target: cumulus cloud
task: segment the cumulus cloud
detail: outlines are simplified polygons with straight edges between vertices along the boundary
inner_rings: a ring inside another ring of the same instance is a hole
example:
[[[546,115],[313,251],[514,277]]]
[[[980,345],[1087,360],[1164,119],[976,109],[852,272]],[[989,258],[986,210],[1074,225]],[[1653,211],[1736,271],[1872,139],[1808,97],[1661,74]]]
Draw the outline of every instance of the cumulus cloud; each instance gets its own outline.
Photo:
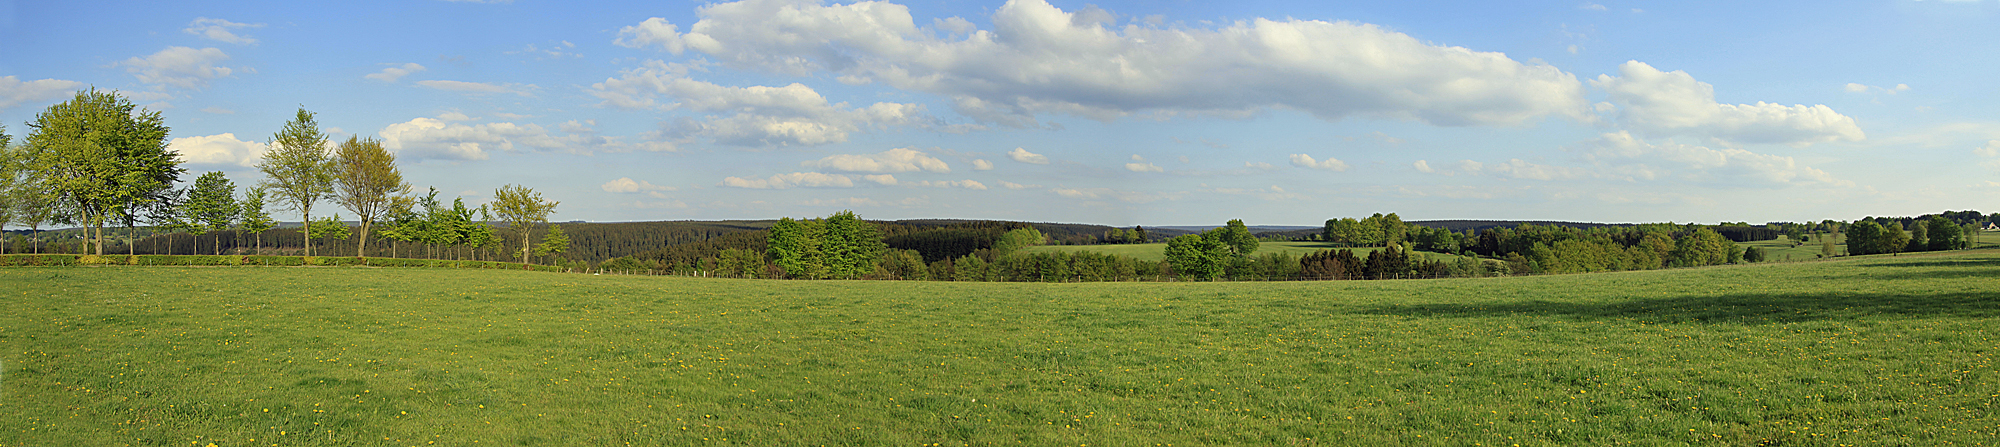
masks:
[[[1032,164],[1049,164],[1050,162],[1046,156],[1030,152],[1022,148],[1018,147],[1007,153],[1008,157],[1013,160],[1018,162]]]
[[[237,34],[230,30],[241,28],[262,28],[265,24],[249,24],[232,22],[222,19],[199,17],[190,23],[188,27],[183,29],[185,33],[223,42],[236,44],[255,45],[259,40],[250,37]]]
[[[913,187],[948,188],[959,188],[975,190],[988,190],[987,186],[980,182],[971,180],[960,180],[956,181],[929,181],[909,182],[904,184]]]
[[[364,78],[369,79],[392,83],[396,82],[401,78],[407,75],[427,70],[427,68],[417,63],[406,63],[402,65],[386,68],[379,72],[373,74],[365,75]]]
[[[728,177],[718,183],[718,186],[754,189],[787,189],[797,187],[830,188],[846,188],[855,186],[853,179],[845,175],[809,172],[792,173],[775,175],[768,178],[752,178]]]
[[[172,86],[189,89],[205,88],[210,80],[229,76],[236,70],[216,65],[231,58],[224,51],[213,47],[200,49],[174,46],[145,57],[133,57],[122,62],[128,72],[142,83]]]
[[[628,177],[624,177],[606,183],[600,186],[606,192],[625,194],[636,194],[643,193],[655,198],[664,199],[668,198],[662,192],[675,190],[677,188],[655,185],[642,180],[634,180]]]
[[[1975,154],[1983,157],[1987,157],[1991,158],[1996,157],[2000,157],[2000,140],[1989,140],[1985,145],[1974,150]]]
[[[196,165],[232,168],[253,167],[267,150],[266,144],[259,142],[240,140],[232,133],[223,133],[215,135],[174,138],[169,141],[169,149],[179,154],[179,158],[186,163]]]
[[[1587,119],[1582,84],[1573,76],[1545,63],[1516,61],[1503,54],[1427,43],[1405,34],[1364,23],[1257,19],[1212,26],[1164,25],[1136,21],[1120,27],[1102,10],[1063,11],[1042,0],[1011,0],[991,15],[992,30],[979,30],[962,17],[936,21],[951,34],[941,37],[917,24],[904,5],[877,1],[828,5],[813,1],[747,1],[706,5],[685,34],[664,19],[652,18],[620,30],[617,45],[659,48],[675,55],[691,49],[728,65],[791,75],[832,73],[849,83],[879,82],[899,89],[943,95],[964,115],[983,122],[1024,127],[1040,125],[1037,114],[1065,114],[1107,120],[1138,113],[1242,116],[1263,109],[1301,109],[1328,121],[1356,115],[1415,120],[1440,125],[1521,125],[1552,115]]]
[[[49,100],[61,97],[85,86],[85,84],[75,81],[52,79],[46,79],[27,81],[22,81],[14,76],[0,77],[0,111],[27,103]]]
[[[1760,102],[1753,104],[1721,104],[1716,101],[1713,86],[1696,80],[1684,71],[1663,72],[1639,61],[1628,61],[1620,66],[1620,76],[1601,75],[1591,83],[1607,92],[1610,100],[1619,106],[1618,123],[1625,128],[1652,137],[1683,136],[1710,138],[1725,144],[1784,144],[1802,146],[1823,142],[1864,140],[1865,135],[1852,118],[1838,113],[1824,105],[1785,105]]]
[[[1413,168],[1420,172],[1425,173],[1433,173],[1436,171],[1429,166],[1426,160],[1418,160],[1412,164]]]
[[[895,173],[921,171],[937,173],[950,173],[950,168],[945,162],[913,148],[898,148],[874,154],[844,154],[829,156],[819,160],[803,162],[802,166],[852,172]]]
[[[1336,172],[1340,172],[1350,169],[1348,165],[1342,161],[1330,157],[1322,161],[1317,161],[1309,155],[1305,154],[1290,154],[1290,163],[1295,166],[1312,169],[1326,170]]]
[[[1583,143],[1586,159],[1599,163],[1604,174],[1620,176],[1635,180],[1667,179],[1697,183],[1755,185],[1778,185],[1811,184],[1839,185],[1848,184],[1821,170],[1801,165],[1792,157],[1761,154],[1734,148],[1717,149],[1671,142],[1651,143],[1638,139],[1628,132],[1602,134],[1599,138]]]
[[[415,82],[421,86],[441,90],[472,94],[510,93],[525,97],[533,97],[532,91],[539,87],[531,84],[518,84],[512,83],[498,84],[443,80],[425,80]]]
[[[379,132],[385,148],[399,155],[415,159],[486,160],[494,151],[513,152],[519,147],[543,149],[553,149],[565,147],[564,141],[549,136],[545,128],[535,124],[522,125],[508,122],[467,124],[444,118],[464,118],[460,115],[437,118],[421,117],[404,122],[388,125]]]
[[[851,132],[902,126],[923,126],[935,124],[922,105],[884,102],[856,108],[844,103],[832,103],[812,88],[796,83],[780,87],[760,86],[741,87],[725,86],[686,78],[691,66],[654,60],[590,87],[589,93],[601,99],[600,106],[624,109],[684,110],[724,115],[682,126],[676,130],[684,136],[708,137],[720,143],[738,146],[808,146],[845,142]]]
[[[1006,181],[1005,180],[996,182],[1000,185],[1008,189],[1017,190],[1042,187],[1039,185],[1023,184]]]
[[[863,175],[864,179],[878,184],[891,186],[899,184],[899,181],[892,175],[884,174]]]
[[[1162,172],[1165,170],[1161,167],[1146,161],[1142,156],[1135,154],[1131,156],[1133,162],[1124,164],[1127,171],[1137,172]]]

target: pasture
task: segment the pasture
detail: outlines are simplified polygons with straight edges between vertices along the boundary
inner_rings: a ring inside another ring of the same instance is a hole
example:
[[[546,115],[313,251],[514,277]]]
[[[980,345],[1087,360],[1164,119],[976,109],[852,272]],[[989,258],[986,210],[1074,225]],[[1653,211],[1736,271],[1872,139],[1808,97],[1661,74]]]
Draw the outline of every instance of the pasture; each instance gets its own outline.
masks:
[[[1022,250],[1029,253],[1071,251],[1091,251],[1114,255],[1120,255],[1148,261],[1159,261],[1164,259],[1165,242],[1142,244],[1065,245],[1045,245],[1028,247]],[[1350,249],[1358,256],[1364,258],[1371,252],[1382,249],[1382,247],[1344,247],[1325,242],[1297,241],[1280,242],[1262,241],[1254,255],[1284,252],[1296,257],[1322,250]],[[1422,254],[1438,260],[1455,260],[1460,256],[1427,252]]]
[[[1241,283],[992,283],[734,280],[580,275],[512,271],[330,267],[0,267],[0,444],[9,445],[1124,445],[1989,445],[2000,436],[2000,251],[1981,251],[1601,274],[1441,280]]]

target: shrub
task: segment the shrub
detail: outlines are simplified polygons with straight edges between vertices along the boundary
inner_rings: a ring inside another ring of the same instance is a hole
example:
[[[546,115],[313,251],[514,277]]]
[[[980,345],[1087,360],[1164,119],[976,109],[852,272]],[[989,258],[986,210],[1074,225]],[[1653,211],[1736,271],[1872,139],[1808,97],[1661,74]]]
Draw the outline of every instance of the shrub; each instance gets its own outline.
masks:
[[[244,265],[281,266],[296,266],[307,265],[304,257],[296,256],[246,256],[244,259]]]

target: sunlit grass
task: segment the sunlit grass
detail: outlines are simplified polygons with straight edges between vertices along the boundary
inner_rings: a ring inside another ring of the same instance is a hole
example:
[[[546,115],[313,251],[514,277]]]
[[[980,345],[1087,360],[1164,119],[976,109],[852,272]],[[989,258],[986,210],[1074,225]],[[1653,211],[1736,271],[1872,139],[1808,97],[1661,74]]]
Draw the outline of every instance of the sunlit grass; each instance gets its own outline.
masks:
[[[727,280],[426,269],[129,267],[0,269],[0,362],[0,442],[9,445],[682,445],[1243,445],[1604,445],[1609,444],[1974,445],[2000,438],[2000,368],[1994,364],[2000,313],[2000,252],[1982,252],[1643,272],[1486,279],[1259,283],[978,283]]]

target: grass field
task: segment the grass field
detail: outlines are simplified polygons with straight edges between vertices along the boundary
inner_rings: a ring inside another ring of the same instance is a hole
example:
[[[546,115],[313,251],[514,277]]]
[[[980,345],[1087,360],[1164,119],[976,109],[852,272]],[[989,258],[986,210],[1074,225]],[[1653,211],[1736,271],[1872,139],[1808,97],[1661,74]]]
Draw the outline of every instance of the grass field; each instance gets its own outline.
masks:
[[[2000,250],[1948,254],[1579,275],[1443,280],[1249,283],[972,283],[730,280],[431,269],[113,267],[0,269],[0,445],[990,445],[1992,445],[2000,436]]]

